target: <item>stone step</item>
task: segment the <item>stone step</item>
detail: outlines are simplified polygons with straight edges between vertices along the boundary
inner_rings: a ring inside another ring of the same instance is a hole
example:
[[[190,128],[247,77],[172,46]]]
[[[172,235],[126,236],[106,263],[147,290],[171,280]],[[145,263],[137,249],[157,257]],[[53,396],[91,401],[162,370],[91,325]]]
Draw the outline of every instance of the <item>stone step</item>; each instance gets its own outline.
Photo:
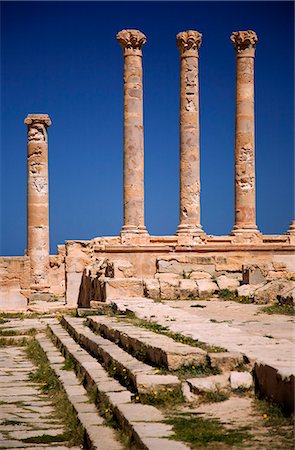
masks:
[[[65,358],[60,355],[60,353],[53,344],[46,336],[39,334],[36,339],[46,355],[51,367],[58,378],[75,412],[78,419],[84,430],[84,439],[83,448],[88,448],[100,450],[104,450],[108,448],[115,450],[122,450],[123,446],[117,439],[114,430],[104,424],[104,419],[98,413],[97,409],[94,404],[89,402],[89,397],[86,391],[73,371],[67,371],[63,369]]]
[[[149,450],[157,450],[161,449],[170,450],[190,450],[185,444],[168,439],[173,434],[171,426],[164,423],[165,417],[159,410],[152,406],[131,402],[131,393],[117,381],[108,375],[108,374],[98,361],[79,346],[61,325],[51,323],[48,326],[54,340],[64,355],[67,355],[73,359],[75,366],[75,370],[79,375],[83,377],[83,383],[86,389],[90,392],[96,391],[97,396],[96,401],[96,405],[101,408],[105,405],[105,412],[110,409],[121,429],[127,433],[134,444],[135,448]],[[107,446],[103,449],[113,449]]]
[[[86,324],[92,329],[99,332],[103,336],[108,339],[119,344],[123,348],[129,352],[136,353],[143,353],[147,361],[157,366],[164,367],[170,370],[176,370],[183,366],[192,364],[197,365],[205,365],[208,363],[207,358],[207,353],[203,350],[199,348],[176,342],[171,338],[164,335],[160,335],[156,333],[127,323],[111,317],[103,316],[92,316],[87,318]]]
[[[154,323],[163,324],[163,317],[165,321],[165,326],[167,326],[166,318],[170,316],[164,315],[163,314],[162,310],[170,307],[160,303],[156,303],[145,298],[138,298],[137,300],[129,299],[113,300],[112,307],[120,314],[132,314],[141,319],[149,320]],[[245,370],[251,371],[254,365],[247,356],[237,351],[228,351],[226,348],[225,351],[217,352],[205,352],[206,362],[214,369],[218,369],[221,373],[243,368]],[[219,335],[217,333],[215,343],[212,339],[212,332],[210,335],[210,339],[206,339],[209,333],[206,332],[206,338],[200,340],[209,346],[221,344],[218,340]],[[161,344],[160,349],[163,349],[162,343],[167,339],[171,342],[176,343],[173,339],[163,335],[161,335]],[[200,326],[195,330],[189,331],[189,333],[182,333],[187,337],[191,337],[194,331],[198,332]],[[201,330],[212,328],[212,324],[209,323],[209,327],[205,321]],[[104,320],[103,316],[93,316],[93,325],[97,317],[99,323],[100,317]],[[178,312],[176,308],[170,308],[174,314]],[[152,307],[153,314],[150,313],[146,314],[146,310],[150,311]],[[173,325],[169,323],[168,326],[173,331]],[[155,339],[159,339],[159,334],[157,334]],[[91,324],[90,318],[86,321]],[[187,346],[187,347],[195,349],[196,347]],[[183,346],[184,344],[177,343],[178,345]],[[185,320],[187,326],[188,319]],[[181,365],[181,355],[179,359]],[[177,328],[176,333],[180,332]],[[202,352],[204,350],[196,349]]]
[[[230,372],[212,376],[201,378],[197,378],[187,379],[187,384],[189,385],[190,391],[194,394],[200,394],[208,392],[224,391],[225,390],[227,391],[239,389],[250,389],[253,385],[253,379],[252,375],[248,372],[242,372],[232,371]]]
[[[114,375],[120,378],[124,384],[128,386],[140,395],[153,391],[160,391],[167,389],[180,390],[180,382],[176,376],[172,375],[165,375],[157,374],[157,369],[137,359],[129,354],[112,342],[94,333],[87,327],[83,323],[84,319],[67,317],[63,317],[61,323],[77,343],[83,347],[93,356],[99,360],[105,369],[113,371]]]

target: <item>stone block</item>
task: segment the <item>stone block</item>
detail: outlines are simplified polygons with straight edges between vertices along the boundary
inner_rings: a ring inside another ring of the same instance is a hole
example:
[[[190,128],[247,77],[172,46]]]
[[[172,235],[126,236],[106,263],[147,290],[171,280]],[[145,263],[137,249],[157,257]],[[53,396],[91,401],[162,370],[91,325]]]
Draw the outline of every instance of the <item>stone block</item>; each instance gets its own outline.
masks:
[[[254,285],[244,284],[246,285],[241,285],[241,286],[237,288],[237,292],[238,296],[241,296],[253,298],[256,290],[261,287],[264,286],[265,283],[261,283],[263,284]]]
[[[294,413],[294,381],[295,379],[294,374],[289,373],[284,375],[283,370],[281,370],[266,364],[257,362],[254,367],[255,389],[263,395],[270,399],[271,401],[282,405],[287,413]]]
[[[115,278],[131,278],[135,276],[135,269],[132,263],[127,260],[121,259],[119,260],[115,260],[109,261],[107,262],[106,273],[105,272],[106,277]]]
[[[286,271],[269,271],[267,275],[267,281],[271,281],[275,279],[289,279],[290,273]]]
[[[229,375],[227,374],[224,374],[220,375],[215,375],[207,377],[202,378],[198,378],[188,379],[187,382],[189,384],[191,391],[195,394],[202,394],[200,393],[215,391],[221,389],[225,389],[229,387]]]
[[[175,260],[168,261],[164,260],[157,260],[157,273],[174,273],[183,276],[184,273],[188,274],[194,271],[203,271],[211,274],[215,274],[215,264],[202,264],[194,262],[179,262]]]
[[[168,281],[172,279],[181,279],[181,275],[177,273],[169,273],[163,272],[165,273],[156,273],[155,275],[155,279],[164,280],[168,280]]]
[[[122,278],[120,279],[104,278],[105,297],[107,301],[116,298],[130,298],[143,297],[144,294],[143,289],[143,283],[141,279],[133,278]]]
[[[177,376],[171,375],[162,375],[154,374],[156,375],[148,374],[140,374],[136,376],[136,382],[139,393],[147,393],[153,391],[163,391],[169,388],[174,389],[179,388],[179,381]]]
[[[198,287],[195,281],[190,279],[181,279],[179,283],[179,298],[182,299],[193,299],[198,297]]]
[[[266,279],[260,267],[256,265],[243,265],[243,272],[242,270],[243,276],[243,283],[246,284],[256,285],[262,283],[266,281]]]
[[[177,279],[172,279],[170,280],[160,280],[160,293],[161,299],[169,300],[170,299],[178,299],[180,294],[179,289],[179,280]]]
[[[229,352],[218,352],[216,353],[209,353],[208,355],[210,360],[210,364],[212,368],[216,368],[222,371],[223,372],[227,372],[232,370],[236,368],[241,364],[243,363],[243,355],[239,353]]]
[[[289,285],[288,284],[277,296],[277,301],[278,299],[281,303],[290,304],[294,304],[295,302],[295,286],[291,287],[291,290]],[[294,283],[293,281],[292,283]]]
[[[283,292],[287,292],[290,290],[294,289],[295,281],[274,280],[255,290],[254,297],[255,303],[261,304],[265,304],[273,302],[277,299],[277,295],[279,295]]]
[[[204,298],[209,297],[215,293],[217,293],[219,289],[218,288],[217,284],[211,280],[206,279],[202,279],[200,280],[196,280],[199,292],[199,296],[200,298]]]
[[[165,418],[161,412],[153,406],[140,404],[122,404],[117,407],[118,411],[119,418],[123,419],[123,421],[134,422],[142,422],[143,418],[145,422],[163,422]]]
[[[287,269],[287,265],[285,263],[279,262],[274,261],[273,263],[273,267],[275,271],[285,271]]]
[[[158,279],[145,279],[144,282],[144,293],[145,297],[156,299],[159,299],[160,297],[160,283]]]
[[[231,291],[236,291],[240,284],[238,280],[234,278],[230,278],[224,275],[222,275],[218,277],[217,276],[216,281],[218,286],[220,290],[227,289]]]
[[[20,293],[19,288],[12,288],[8,289],[0,289],[0,310],[4,311],[25,310],[27,309],[27,303],[28,305],[27,299],[25,296]]]
[[[198,280],[203,279],[211,279],[211,274],[206,272],[200,271],[194,271],[190,273],[190,279]]]
[[[236,390],[234,389],[243,388],[248,389],[252,387],[253,381],[252,375],[248,372],[242,372],[232,371],[230,374],[230,381],[231,389]]]

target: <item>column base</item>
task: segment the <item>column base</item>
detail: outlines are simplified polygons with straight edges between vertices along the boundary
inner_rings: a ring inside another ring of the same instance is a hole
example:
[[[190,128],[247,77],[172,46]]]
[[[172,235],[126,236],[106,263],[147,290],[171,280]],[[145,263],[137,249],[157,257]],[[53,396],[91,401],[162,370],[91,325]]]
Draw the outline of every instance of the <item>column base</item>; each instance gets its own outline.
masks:
[[[183,235],[181,234],[190,235],[195,235],[193,236],[201,235],[205,235],[205,233],[202,228],[202,226],[198,224],[199,225],[183,224],[179,224],[179,225],[177,229],[176,235]]]
[[[132,226],[126,225],[124,225],[120,233],[121,241],[122,244],[133,245],[146,245],[150,243],[150,237],[147,231],[145,226],[139,226],[139,227],[131,225]]]
[[[206,234],[203,230],[201,226],[202,225],[196,225],[196,226],[188,224],[180,224],[178,227],[176,234],[178,238],[178,245],[186,246],[190,246],[198,244],[202,244],[206,243]]]
[[[258,229],[256,225],[251,225],[247,227],[240,227],[239,225],[235,225],[232,231],[229,235],[233,237],[233,238],[232,242],[237,243],[241,242],[248,243],[253,243],[257,242],[258,243],[263,242],[263,235]]]

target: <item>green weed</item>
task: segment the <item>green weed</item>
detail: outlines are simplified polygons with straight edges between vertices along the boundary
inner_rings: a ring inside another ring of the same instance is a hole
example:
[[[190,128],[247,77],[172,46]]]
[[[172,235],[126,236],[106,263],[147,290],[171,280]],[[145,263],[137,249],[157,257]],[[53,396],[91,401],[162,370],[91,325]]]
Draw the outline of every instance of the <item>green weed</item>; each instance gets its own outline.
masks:
[[[197,414],[183,413],[164,421],[173,426],[174,435],[170,437],[172,439],[184,442],[189,443],[192,448],[204,448],[199,446],[205,446],[210,443],[221,443],[233,446],[234,445],[238,445],[247,439],[247,443],[252,438],[248,431],[247,427],[242,427],[234,429],[227,429],[219,422],[213,419],[209,420],[201,417]]]
[[[83,443],[83,437],[84,431],[76,416],[71,404],[68,399],[66,394],[63,390],[57,377],[51,368],[47,359],[46,355],[40,346],[39,343],[34,340],[29,343],[26,350],[29,358],[36,364],[37,368],[30,376],[31,380],[40,384],[42,392],[47,394],[55,410],[55,418],[65,426],[65,433],[60,435],[60,441],[68,441],[69,445],[79,445]],[[58,436],[51,437],[53,436],[44,435],[44,441],[40,440],[34,441],[26,441],[31,443],[40,442],[52,442],[50,439],[59,443]],[[39,440],[43,436],[35,438]]]

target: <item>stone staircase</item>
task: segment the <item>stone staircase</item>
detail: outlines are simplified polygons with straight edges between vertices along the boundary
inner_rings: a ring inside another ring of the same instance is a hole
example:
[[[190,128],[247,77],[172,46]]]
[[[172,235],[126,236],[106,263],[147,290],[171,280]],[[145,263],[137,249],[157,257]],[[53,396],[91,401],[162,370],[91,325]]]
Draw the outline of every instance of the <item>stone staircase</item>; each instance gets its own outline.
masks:
[[[164,448],[168,450],[189,450],[185,444],[170,439],[173,434],[172,427],[164,422],[166,418],[160,403],[156,407],[149,404],[149,396],[180,396],[184,402],[195,401],[206,392],[224,390],[228,392],[239,387],[249,388],[253,382],[249,372],[236,372],[243,360],[242,355],[225,352],[218,353],[223,356],[216,359],[218,354],[196,347],[176,342],[170,337],[135,326],[122,317],[112,317],[105,315],[84,318],[63,317],[59,323],[56,319],[47,320],[47,326],[50,338],[43,335],[37,335],[38,342],[45,352],[52,367],[60,379],[81,423],[85,429],[86,440],[91,448],[116,450],[124,447],[112,429],[105,424],[110,415],[115,425],[127,437],[130,448],[157,450]],[[191,367],[213,369],[209,376],[196,377],[188,369],[188,376],[182,375],[185,367]],[[75,373],[62,370],[61,365],[65,359],[72,361]],[[89,395],[94,402],[89,403]]]

